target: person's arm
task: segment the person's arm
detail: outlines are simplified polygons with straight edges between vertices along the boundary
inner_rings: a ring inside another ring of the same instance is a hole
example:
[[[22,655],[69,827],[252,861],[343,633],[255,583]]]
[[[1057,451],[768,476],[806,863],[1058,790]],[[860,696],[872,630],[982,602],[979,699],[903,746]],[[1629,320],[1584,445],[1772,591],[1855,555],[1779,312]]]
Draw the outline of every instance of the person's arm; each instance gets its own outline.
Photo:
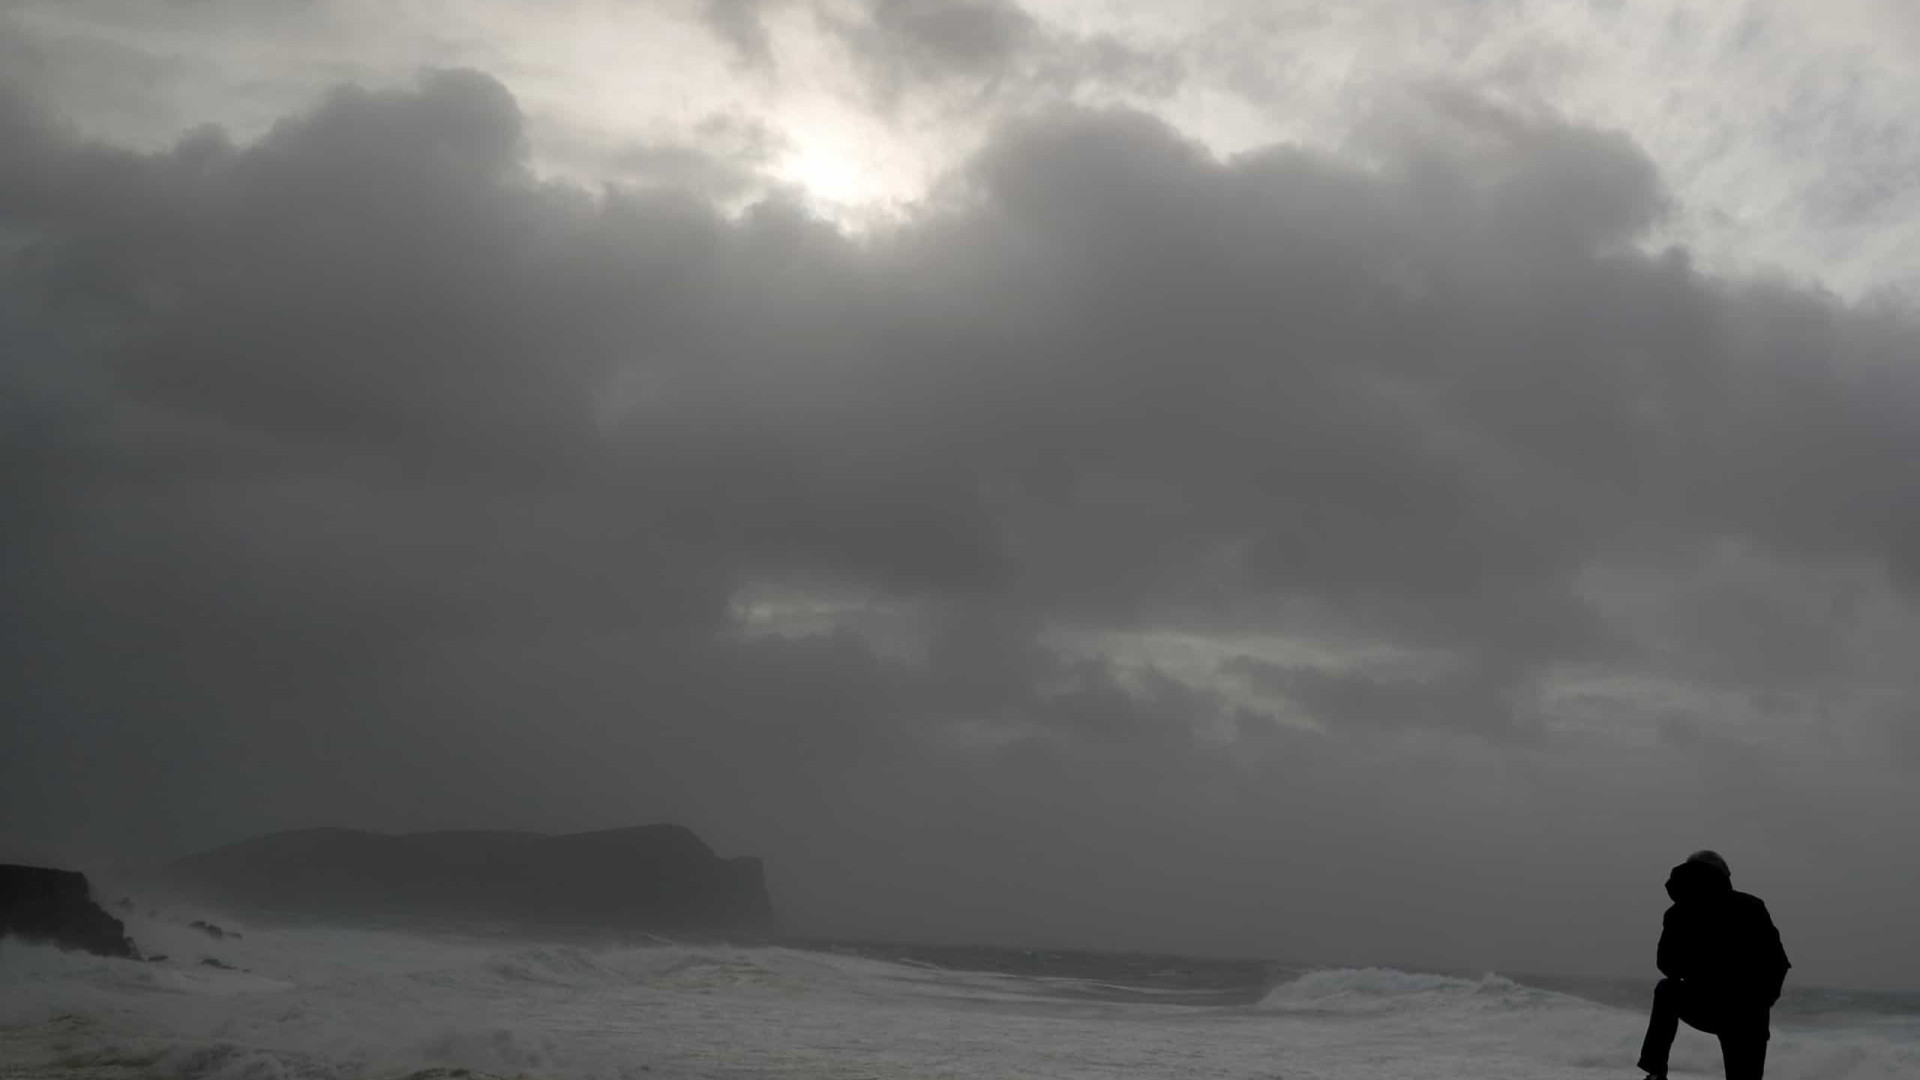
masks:
[[[1656,966],[1663,975],[1672,978],[1685,978],[1687,973],[1684,955],[1684,929],[1676,924],[1683,921],[1677,918],[1678,904],[1669,908],[1663,917],[1663,928],[1656,950]]]
[[[1761,958],[1762,986],[1763,996],[1769,1007],[1777,1001],[1783,989],[1784,979],[1791,964],[1786,954],[1778,932],[1764,904],[1756,898],[1755,905],[1757,915],[1756,926],[1758,950]]]

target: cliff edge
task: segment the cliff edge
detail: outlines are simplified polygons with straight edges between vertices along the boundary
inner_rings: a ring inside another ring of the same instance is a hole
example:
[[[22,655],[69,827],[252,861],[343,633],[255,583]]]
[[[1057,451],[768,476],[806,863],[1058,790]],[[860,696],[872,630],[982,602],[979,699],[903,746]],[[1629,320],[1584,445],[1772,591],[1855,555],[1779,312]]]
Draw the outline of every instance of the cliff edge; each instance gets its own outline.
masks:
[[[138,956],[121,920],[115,919],[93,901],[88,881],[82,873],[67,870],[0,863],[0,937],[9,936],[112,957],[134,958]]]

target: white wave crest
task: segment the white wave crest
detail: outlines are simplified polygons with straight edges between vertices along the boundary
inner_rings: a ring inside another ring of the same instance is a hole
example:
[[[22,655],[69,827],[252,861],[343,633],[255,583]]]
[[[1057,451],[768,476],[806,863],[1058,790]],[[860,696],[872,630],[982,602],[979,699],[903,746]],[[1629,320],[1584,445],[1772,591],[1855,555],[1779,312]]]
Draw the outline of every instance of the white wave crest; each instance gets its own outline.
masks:
[[[1460,1011],[1534,1010],[1553,1006],[1592,1007],[1577,998],[1529,987],[1497,974],[1486,974],[1476,979],[1382,968],[1330,969],[1309,972],[1272,988],[1258,1006],[1259,1011],[1367,1015],[1441,1010]]]

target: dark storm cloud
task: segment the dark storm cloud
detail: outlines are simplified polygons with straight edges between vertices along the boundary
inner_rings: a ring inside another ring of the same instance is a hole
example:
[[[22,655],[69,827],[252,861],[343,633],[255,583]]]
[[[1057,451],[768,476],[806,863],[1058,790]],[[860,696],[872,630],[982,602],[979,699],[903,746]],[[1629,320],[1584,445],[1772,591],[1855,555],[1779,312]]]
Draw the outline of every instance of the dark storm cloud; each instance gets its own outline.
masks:
[[[1674,763],[1591,749],[1651,791],[1620,808],[1620,788],[1557,761],[1498,757],[1512,742],[1547,746],[1542,683],[1565,666],[1714,680],[1784,653],[1809,665],[1778,694],[1826,688],[1875,603],[1898,640],[1916,566],[1914,327],[1790,286],[1720,282],[1635,245],[1664,206],[1655,171],[1628,140],[1439,96],[1383,166],[1279,148],[1222,161],[1140,114],[1065,110],[1007,127],[902,228],[856,240],[774,198],[732,217],[670,188],[592,194],[533,175],[514,98],[484,75],[447,72],[405,91],[342,90],[244,146],[207,130],[151,155],[80,142],[18,96],[0,98],[0,240],[4,245],[9,520],[4,542],[8,669],[0,807],[15,840],[176,845],[286,824],[587,826],[656,816],[690,820],[724,847],[769,853],[795,912],[834,928],[1304,949],[1287,919],[1380,961],[1449,962],[1442,941],[1522,954],[1506,905],[1552,912],[1572,886],[1639,866],[1633,849],[1675,812],[1721,823],[1749,842],[1819,849],[1814,830],[1729,816]],[[1422,656],[1424,674],[1244,657],[1211,686],[1061,642],[1131,632],[1320,637]],[[925,633],[746,635],[741,586],[771,579],[864,596]],[[1750,575],[1695,596],[1665,588],[1729,542],[1752,556]],[[1820,622],[1817,564],[1844,566],[1875,600]],[[1772,589],[1777,630],[1743,658],[1717,643]],[[1330,730],[1310,735],[1230,694],[1237,686],[1288,700]],[[953,65],[1018,43],[921,27]],[[1647,612],[1595,604],[1602,574],[1644,575]],[[1398,755],[1393,736],[1457,737],[1459,757]],[[1409,917],[1391,902],[1405,888],[1441,889],[1434,911]],[[1518,886],[1501,866],[1519,856],[1540,873]],[[1726,785],[1785,783],[1758,764]]]
[[[1379,179],[1294,154],[1252,158],[1223,169],[1144,118],[1074,115],[1010,132],[974,168],[969,208],[867,256],[820,227],[773,207],[728,227],[690,203],[591,206],[525,176],[511,100],[480,79],[442,75],[414,98],[345,94],[242,151],[208,134],[154,159],[76,148],[63,164],[77,179],[19,201],[47,203],[49,261],[76,265],[134,327],[115,369],[137,395],[232,421],[399,444],[538,447],[593,441],[588,414],[617,369],[646,386],[625,417],[631,461],[618,484],[667,488],[743,544],[841,562],[853,573],[909,573],[916,548],[943,565],[966,549],[1020,543],[1037,587],[1068,607],[1198,588],[1188,568],[1207,563],[1221,588],[1313,593],[1405,626],[1516,590],[1538,619],[1567,573],[1589,555],[1623,485],[1636,524],[1668,514],[1659,480],[1632,470],[1687,461],[1659,445],[1726,427],[1658,413],[1713,394],[1713,321],[1746,314],[1675,266],[1614,252],[1658,203],[1643,161],[1608,137],[1506,127],[1506,171],[1483,187],[1431,160]],[[726,491],[686,491],[668,468],[718,470]],[[907,291],[877,280],[918,270],[928,288]]]

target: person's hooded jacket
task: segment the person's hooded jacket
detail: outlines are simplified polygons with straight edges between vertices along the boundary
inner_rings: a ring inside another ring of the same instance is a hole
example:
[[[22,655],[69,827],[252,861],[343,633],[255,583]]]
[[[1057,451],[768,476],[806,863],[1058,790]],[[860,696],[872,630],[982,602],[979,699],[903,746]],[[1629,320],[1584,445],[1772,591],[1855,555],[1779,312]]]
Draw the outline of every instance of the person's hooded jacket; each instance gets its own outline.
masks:
[[[1733,890],[1728,873],[1711,862],[1691,860],[1673,868],[1665,887],[1674,904],[1666,911],[1657,951],[1657,966],[1665,976],[1685,980],[1728,1006],[1768,1008],[1778,999],[1790,964],[1765,904],[1757,897]]]

